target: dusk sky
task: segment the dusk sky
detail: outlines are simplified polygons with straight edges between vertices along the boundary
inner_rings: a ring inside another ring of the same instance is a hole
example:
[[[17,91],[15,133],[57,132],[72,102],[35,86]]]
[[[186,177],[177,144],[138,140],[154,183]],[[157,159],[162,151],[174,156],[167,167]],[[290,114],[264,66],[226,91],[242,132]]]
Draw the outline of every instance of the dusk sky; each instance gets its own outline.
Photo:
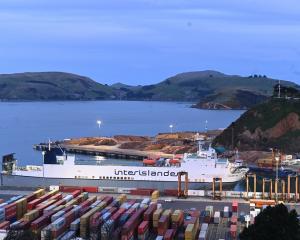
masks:
[[[300,82],[300,2],[296,0],[194,0],[110,0],[106,1],[100,0],[0,0],[0,56],[1,60],[0,73],[6,73],[36,71],[65,71],[87,76],[99,82],[108,84],[119,82],[135,85],[156,83],[181,72],[211,69],[230,74],[248,75],[253,74],[265,74],[271,77]]]

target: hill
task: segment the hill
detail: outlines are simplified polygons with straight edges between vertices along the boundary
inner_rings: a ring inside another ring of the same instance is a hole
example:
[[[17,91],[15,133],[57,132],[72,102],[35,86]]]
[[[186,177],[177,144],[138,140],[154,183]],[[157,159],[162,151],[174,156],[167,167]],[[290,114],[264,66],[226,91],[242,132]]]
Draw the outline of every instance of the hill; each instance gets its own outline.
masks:
[[[213,144],[216,146],[223,146],[229,148],[237,147],[240,150],[268,150],[271,148],[276,148],[289,153],[293,153],[300,152],[300,99],[271,98],[269,101],[258,105],[245,112],[242,116],[223,131],[220,135],[216,137]]]
[[[279,81],[263,76],[257,75],[245,77],[234,75],[227,75],[220,72],[208,70],[209,71],[187,72],[176,75],[156,84],[141,86],[132,86],[121,83],[117,83],[110,86],[99,83],[89,78],[82,76],[69,73],[59,72],[34,72],[11,74],[0,74],[0,100],[17,101],[64,100],[114,100],[112,99],[125,100],[154,101],[175,101],[198,102],[192,107],[210,109],[246,109],[264,101],[272,95],[273,87]],[[287,81],[281,81],[284,85],[298,88],[297,84]]]
[[[93,100],[98,99],[100,100],[114,98],[113,91],[111,87],[95,82],[89,78],[73,74],[60,72],[30,72],[26,73],[6,74],[0,74],[0,100],[16,100],[20,101],[24,100],[28,101],[45,100]]]
[[[170,101],[184,101],[199,102],[192,107],[210,109],[246,109],[264,101],[273,94],[273,86],[279,81],[265,76],[256,75],[245,77],[234,75],[227,75],[216,71],[208,70],[206,71],[188,72],[179,74],[169,78],[157,84],[135,87],[137,88],[125,88],[123,92],[123,99],[132,100],[147,100]],[[283,85],[298,87],[294,82],[282,81]]]

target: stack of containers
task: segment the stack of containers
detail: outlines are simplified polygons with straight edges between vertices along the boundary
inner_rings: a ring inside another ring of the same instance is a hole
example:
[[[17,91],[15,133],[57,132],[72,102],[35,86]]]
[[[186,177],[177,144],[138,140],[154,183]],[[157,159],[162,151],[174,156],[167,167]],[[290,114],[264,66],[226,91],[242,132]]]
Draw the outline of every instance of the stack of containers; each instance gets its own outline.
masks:
[[[157,228],[158,235],[163,236],[167,230],[170,226],[170,220],[172,212],[172,210],[168,209],[164,211],[158,222],[158,230]]]
[[[151,201],[156,202],[157,202],[157,201],[159,197],[159,192],[160,191],[156,190],[152,192],[151,197]]]
[[[163,239],[166,240],[173,240],[176,232],[174,229],[168,229],[164,235]]]
[[[172,215],[171,217],[171,221],[172,229],[175,229],[177,231],[179,227],[183,224],[184,219],[184,215],[182,210],[175,210]]]
[[[193,224],[188,224],[185,231],[185,238],[183,239],[188,240],[194,240],[196,236],[197,232],[197,229],[195,225]]]
[[[108,220],[103,224],[102,223],[101,230],[101,238],[99,239],[104,240],[110,240],[109,236],[110,237],[111,236],[115,226],[114,220],[110,219]]]
[[[229,207],[228,206],[224,206],[223,217],[225,218],[229,218],[230,216]]]
[[[61,217],[57,219],[51,224],[51,237],[54,238],[54,239],[59,237],[65,232],[67,224],[66,223],[66,219],[63,217]]]
[[[5,219],[5,209],[2,207],[0,207],[0,222],[3,222]]]
[[[214,222],[215,224],[219,224],[220,222],[220,212],[218,211],[217,210],[214,214]]]
[[[23,217],[23,216],[27,211],[27,200],[26,198],[22,198],[16,201],[17,209],[17,219],[19,219]]]
[[[147,240],[149,235],[149,221],[142,221],[140,225],[138,227],[138,240]]]
[[[8,221],[12,222],[16,221],[17,213],[17,207],[16,202],[13,202],[4,206],[5,216],[5,220]]]
[[[233,202],[232,200],[232,212],[238,212],[238,203],[235,199]]]
[[[144,214],[143,220],[146,221],[150,222],[148,223],[149,225],[150,230],[152,229],[153,225],[153,218],[154,212],[155,212],[157,208],[157,204],[156,203],[152,203],[147,209]]]
[[[91,216],[92,216],[97,212],[103,209],[106,205],[106,203],[104,202],[100,202],[102,203],[97,206],[96,206],[90,210],[80,217],[80,237],[84,238],[88,238],[89,234],[89,225]],[[93,200],[93,202],[91,204],[96,201],[96,198],[91,200]]]
[[[136,237],[137,233],[137,228],[139,223],[141,222],[145,209],[141,208],[140,208],[131,216],[122,228],[121,235],[121,239],[124,240],[128,240]]]
[[[40,216],[40,212],[37,210],[32,210],[28,212],[24,215],[24,220],[27,221],[31,222],[32,221],[36,219]]]
[[[230,228],[230,234],[233,239],[236,239],[237,235],[237,225],[231,225]]]
[[[206,235],[208,228],[208,224],[207,223],[203,223],[201,226],[200,233],[199,234],[199,238],[197,239],[201,240],[205,240],[206,239]]]
[[[157,231],[158,225],[159,220],[163,211],[162,209],[158,209],[154,212],[153,217],[153,227],[154,231]]]
[[[69,240],[77,238],[76,237],[76,232],[74,231],[69,231],[67,232],[62,236],[58,239],[60,240]]]
[[[205,211],[205,215],[204,222],[206,223],[210,223],[212,217],[213,211],[213,206],[206,206]]]
[[[51,229],[52,225],[49,225],[45,227],[41,230],[41,240],[50,240],[51,238]]]
[[[10,222],[8,221],[2,221],[4,222],[0,223],[0,230],[8,230],[10,226]]]

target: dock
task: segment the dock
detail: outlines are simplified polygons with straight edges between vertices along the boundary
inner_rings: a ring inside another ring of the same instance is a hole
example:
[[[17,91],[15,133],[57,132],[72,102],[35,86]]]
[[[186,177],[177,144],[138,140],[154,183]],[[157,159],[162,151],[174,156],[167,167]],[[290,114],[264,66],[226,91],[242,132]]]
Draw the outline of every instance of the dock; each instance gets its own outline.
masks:
[[[105,146],[83,145],[85,146],[78,145],[74,145],[60,144],[59,146],[55,144],[51,144],[51,148],[60,148],[64,151],[74,154],[78,154],[96,156],[102,156],[108,158],[121,159],[142,160],[152,155],[154,155],[167,158],[172,158],[174,154],[168,154],[161,152],[147,151],[143,151],[131,149],[121,149],[117,147],[119,146]],[[48,149],[49,145],[45,143],[40,143],[42,144],[35,144],[33,148],[38,151],[44,151]]]

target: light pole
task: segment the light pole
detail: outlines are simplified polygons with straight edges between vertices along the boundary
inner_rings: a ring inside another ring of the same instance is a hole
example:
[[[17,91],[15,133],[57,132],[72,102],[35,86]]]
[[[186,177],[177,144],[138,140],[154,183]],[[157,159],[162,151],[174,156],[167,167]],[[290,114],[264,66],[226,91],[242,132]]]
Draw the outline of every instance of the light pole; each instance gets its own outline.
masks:
[[[98,121],[96,122],[98,126],[99,130],[99,134],[100,132],[100,130],[102,122],[100,120],[96,120]],[[100,137],[100,134],[99,135]]]
[[[43,177],[43,184],[45,188],[45,179],[44,172],[45,160],[45,156],[46,152],[44,151],[42,151],[43,161],[43,173],[42,171]]]
[[[172,132],[173,134],[173,127],[174,127],[171,123],[169,126],[171,134]]]
[[[277,157],[279,156],[275,157],[276,163],[276,178],[275,182],[276,180],[276,185],[275,189],[276,191],[275,195],[276,203],[278,203],[278,179],[279,181],[278,176],[278,169],[279,157]]]

